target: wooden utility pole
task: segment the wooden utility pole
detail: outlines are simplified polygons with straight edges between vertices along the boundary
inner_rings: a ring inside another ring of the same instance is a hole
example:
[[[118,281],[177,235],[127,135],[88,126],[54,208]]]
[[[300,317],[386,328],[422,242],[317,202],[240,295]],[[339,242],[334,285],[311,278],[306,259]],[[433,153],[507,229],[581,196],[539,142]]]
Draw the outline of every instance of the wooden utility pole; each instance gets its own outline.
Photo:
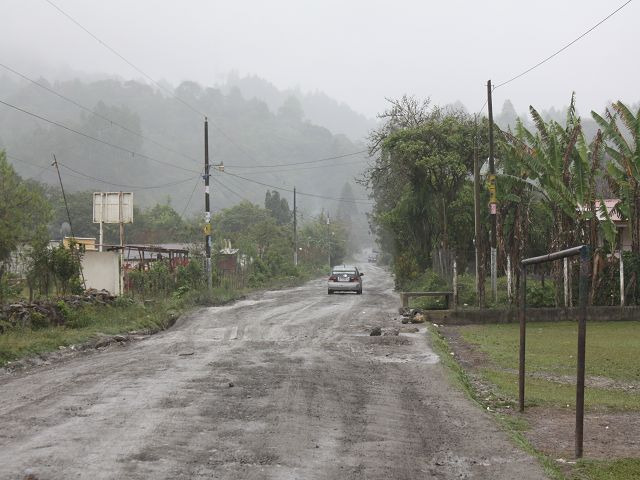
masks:
[[[204,228],[205,240],[205,258],[207,281],[207,285],[210,291],[212,287],[211,248],[211,224],[210,201],[210,188],[209,183],[210,179],[209,168],[208,128],[208,120],[205,116],[204,129],[204,146],[205,150],[204,167],[205,195],[205,224]]]
[[[52,165],[55,166],[59,180],[60,185],[69,224],[70,231],[72,239],[73,239],[70,243],[70,248],[73,254],[74,250],[75,235],[72,224],[72,222],[64,188],[56,156],[53,153],[53,161]],[[84,288],[86,289],[86,281],[83,272],[81,260],[79,254],[77,258],[78,260],[79,268]],[[64,237],[63,242],[64,244]]]
[[[494,300],[497,300],[497,241],[496,237],[497,221],[497,214],[496,187],[496,182],[494,156],[493,118],[492,105],[492,91],[491,80],[487,81],[487,96],[489,123],[489,182],[490,196],[491,232],[490,238],[491,258],[491,283]]]
[[[330,271],[332,266],[331,263],[331,246],[330,225],[330,219],[328,211],[327,213],[327,218],[326,222],[327,228],[327,243],[328,257],[329,269]]]
[[[485,280],[480,278],[480,272],[481,270],[479,265],[480,257],[479,253],[480,243],[480,171],[478,161],[478,148],[477,144],[478,132],[477,117],[476,115],[475,124],[474,153],[473,156],[474,180],[474,238],[475,260],[475,280],[476,296],[479,307],[483,307],[483,301],[480,294],[480,282]]]
[[[297,227],[297,219],[296,196],[296,189],[294,186],[293,193],[293,224],[294,246],[294,257],[293,255],[294,262],[294,266],[298,266],[298,250]]]

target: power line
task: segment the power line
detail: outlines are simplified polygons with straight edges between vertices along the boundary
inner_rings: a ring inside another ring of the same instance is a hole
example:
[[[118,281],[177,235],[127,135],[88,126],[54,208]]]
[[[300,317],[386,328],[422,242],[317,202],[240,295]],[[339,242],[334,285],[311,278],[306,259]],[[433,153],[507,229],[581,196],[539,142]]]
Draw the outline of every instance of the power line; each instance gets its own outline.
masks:
[[[266,165],[253,165],[249,166],[237,165],[225,165],[225,167],[236,168],[267,168],[289,166],[293,166],[313,163],[317,163],[327,161],[334,160],[357,155],[364,153],[368,153],[368,150],[361,150],[359,151],[345,154],[329,157],[322,158],[314,160],[298,162],[278,164]]]
[[[527,74],[538,67],[542,65],[556,56],[574,44],[594,30],[610,18],[629,4],[633,0],[628,0],[604,18],[573,40],[546,58],[536,64],[510,79],[495,86],[494,90],[511,82]]]
[[[0,99],[0,103],[23,113],[73,133],[94,141],[118,150],[123,151],[132,155],[147,159],[157,163],[169,166],[178,169],[195,173],[199,173],[199,171],[192,170],[187,168],[181,167],[172,163],[163,161],[147,155],[134,151],[113,143],[109,142],[79,131],[65,125],[49,119],[45,117],[26,110],[4,101]]]
[[[359,204],[372,204],[374,203],[363,199],[351,199],[337,198],[331,197],[315,194],[303,192],[296,190],[297,194],[311,197],[325,199],[334,201],[350,203]],[[286,192],[293,193],[293,190],[268,184],[263,182],[258,181],[249,179],[229,172],[223,172],[227,175],[230,175],[237,178],[256,184],[266,187]]]
[[[163,184],[146,186],[122,184],[109,181],[104,179],[89,175],[85,173],[70,167],[58,161],[57,164],[67,170],[76,174],[77,175],[69,175],[78,178],[82,177],[106,184],[114,186],[138,190],[155,189],[178,185],[200,177],[191,177],[184,179]],[[40,166],[9,154],[6,154],[7,157],[22,163],[44,170],[50,167],[50,165]]]
[[[57,163],[64,168],[81,176],[98,182],[114,186],[133,189],[138,190],[142,190],[162,188],[179,185],[180,184],[185,183],[199,177],[199,175],[195,177],[191,177],[184,179],[163,184],[148,186],[132,185],[116,183],[92,176],[86,174],[72,168],[60,162]]]
[[[196,189],[199,182],[199,177],[198,179],[195,183],[191,193],[187,202],[182,212],[181,217],[185,217],[184,216],[190,204]]]
[[[50,169],[51,165],[48,163],[45,165],[39,165],[24,160],[16,157],[5,152],[6,157],[25,164],[31,166],[40,170],[40,172],[29,177],[24,177],[23,180],[34,180],[39,179],[44,173]]]
[[[219,185],[242,200],[252,203],[252,202],[245,197],[229,187],[222,182],[216,178],[212,176],[211,179]]]
[[[146,136],[101,114],[96,112],[92,109],[81,104],[72,99],[49,87],[38,82],[27,76],[4,64],[0,63],[0,67],[1,67],[11,72],[25,80],[64,100],[89,113],[111,124],[116,126],[129,133],[145,140],[168,151],[193,161],[199,163],[199,160],[178,151]]]
[[[149,75],[97,36],[66,12],[50,0],[44,0],[95,40],[147,79],[158,88],[166,93],[192,111],[203,117],[209,117],[209,121],[228,141],[249,158],[254,161],[254,157],[241,146],[214,122],[211,120],[211,116],[203,112],[175,94],[176,93],[157,82]]]
[[[241,172],[245,175],[272,174],[292,172],[315,169],[324,168],[322,169],[353,166],[355,164],[367,162],[370,160],[368,159],[361,159],[351,162],[326,165],[310,166],[277,170],[261,170],[257,171]],[[233,168],[238,168],[236,167],[230,167]]]

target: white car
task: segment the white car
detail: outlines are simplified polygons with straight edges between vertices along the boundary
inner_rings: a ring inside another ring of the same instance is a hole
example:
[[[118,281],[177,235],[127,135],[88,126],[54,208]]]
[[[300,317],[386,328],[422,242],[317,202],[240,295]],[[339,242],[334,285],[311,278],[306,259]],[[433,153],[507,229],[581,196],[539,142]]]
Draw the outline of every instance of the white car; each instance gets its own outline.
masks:
[[[343,265],[341,266],[334,266],[328,280],[327,286],[328,288],[328,294],[332,294],[337,291],[349,291],[354,292],[357,294],[362,294],[362,277],[364,274],[360,272],[357,267],[349,265]]]

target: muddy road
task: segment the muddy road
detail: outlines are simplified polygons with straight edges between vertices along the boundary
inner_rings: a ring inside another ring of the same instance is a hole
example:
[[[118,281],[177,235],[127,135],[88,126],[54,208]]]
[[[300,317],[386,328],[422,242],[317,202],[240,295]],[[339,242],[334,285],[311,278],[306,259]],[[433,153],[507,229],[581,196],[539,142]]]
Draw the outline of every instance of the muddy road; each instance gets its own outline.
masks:
[[[368,337],[372,326],[401,326],[395,319],[399,303],[390,276],[378,267],[364,265],[364,294],[327,295],[324,280],[317,280],[295,289],[262,293],[229,306],[198,310],[178,321],[172,329],[139,342],[111,347],[15,375],[0,376],[0,479],[21,479],[28,468],[40,479],[351,479],[545,479],[537,461],[517,449],[485,413],[451,385],[444,368],[430,349],[426,331],[395,336]]]

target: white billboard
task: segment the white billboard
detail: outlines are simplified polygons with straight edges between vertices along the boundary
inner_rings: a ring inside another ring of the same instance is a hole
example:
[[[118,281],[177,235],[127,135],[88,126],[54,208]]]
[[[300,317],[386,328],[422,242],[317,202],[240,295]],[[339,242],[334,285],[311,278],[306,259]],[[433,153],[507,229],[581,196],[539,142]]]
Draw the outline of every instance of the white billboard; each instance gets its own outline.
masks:
[[[130,192],[94,192],[93,197],[93,223],[133,223],[133,194]]]

